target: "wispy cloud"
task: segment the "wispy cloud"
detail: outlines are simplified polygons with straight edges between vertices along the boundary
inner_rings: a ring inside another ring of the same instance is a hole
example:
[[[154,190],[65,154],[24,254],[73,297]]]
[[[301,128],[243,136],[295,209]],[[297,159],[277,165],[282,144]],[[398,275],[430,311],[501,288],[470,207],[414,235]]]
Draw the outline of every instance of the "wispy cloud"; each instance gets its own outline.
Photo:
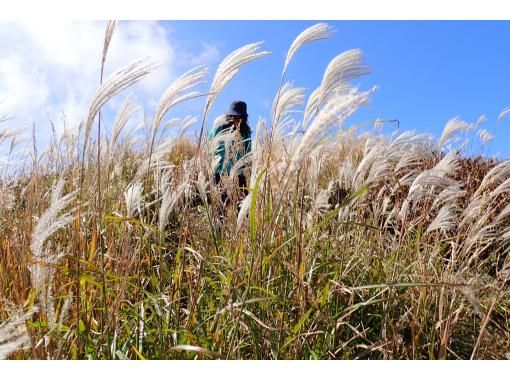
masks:
[[[209,65],[215,63],[219,63],[221,58],[221,54],[217,46],[206,42],[202,42],[202,51],[197,54],[192,54],[190,57],[190,63],[193,65]]]
[[[86,114],[89,103],[99,85],[99,73],[105,22],[97,21],[74,22],[70,21],[42,21],[36,22],[0,22],[0,102],[0,114],[8,113],[16,123],[29,126],[33,121],[43,129],[48,125],[47,114],[54,120],[59,120],[64,112],[70,125],[77,124]],[[173,40],[169,31],[156,21],[123,21],[118,24],[112,39],[106,64],[106,75],[120,67],[140,58],[149,56],[151,61],[158,63],[162,66],[130,90],[137,95],[138,101],[149,108],[155,104],[168,85],[184,70],[182,56],[190,57],[185,63],[190,66],[213,63],[219,59],[219,52],[215,45],[203,43],[200,51],[182,51],[183,45]],[[119,106],[126,94],[112,100],[107,106],[111,111]]]

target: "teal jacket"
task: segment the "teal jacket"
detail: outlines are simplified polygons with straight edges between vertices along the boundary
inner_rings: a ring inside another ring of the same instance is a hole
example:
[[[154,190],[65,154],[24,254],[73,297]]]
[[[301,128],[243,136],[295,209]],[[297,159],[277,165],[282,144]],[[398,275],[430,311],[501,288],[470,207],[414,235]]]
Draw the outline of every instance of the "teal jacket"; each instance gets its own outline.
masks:
[[[229,175],[234,165],[247,154],[251,152],[252,147],[251,142],[251,132],[250,128],[247,128],[247,132],[242,137],[242,150],[237,152],[235,161],[231,156],[226,163],[225,160],[225,140],[220,140],[214,148],[214,156],[220,156],[220,160],[215,169],[215,174],[223,174],[225,173]],[[210,131],[209,136],[211,140],[224,131],[231,127],[226,118],[226,115],[222,115],[216,119],[213,127]],[[239,174],[243,174],[243,166],[239,170]]]

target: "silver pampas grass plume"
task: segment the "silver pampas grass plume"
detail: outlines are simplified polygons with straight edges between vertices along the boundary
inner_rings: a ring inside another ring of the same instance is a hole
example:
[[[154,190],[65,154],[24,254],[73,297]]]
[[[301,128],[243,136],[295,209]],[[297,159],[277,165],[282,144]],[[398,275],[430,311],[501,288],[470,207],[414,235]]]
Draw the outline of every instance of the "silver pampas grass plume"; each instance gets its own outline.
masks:
[[[103,69],[105,63],[108,50],[117,22],[118,21],[112,20],[107,21],[107,22],[103,47],[102,59],[101,66]]]
[[[495,190],[491,192],[490,197],[492,199],[501,194],[510,192],[510,178],[508,178],[498,186]]]
[[[474,194],[474,198],[478,196],[488,187],[495,184],[499,184],[498,185],[510,177],[510,160],[507,160],[500,163],[491,169],[484,177],[478,188]]]
[[[143,187],[140,182],[136,181],[136,182],[130,184],[124,192],[124,196],[126,205],[127,215],[129,217],[133,217],[141,212],[141,198]]]
[[[53,252],[53,250],[44,246],[50,237],[60,229],[63,228],[76,218],[76,213],[77,208],[73,208],[66,212],[62,213],[75,199],[76,191],[62,196],[64,181],[62,177],[53,188],[50,207],[41,215],[32,233],[31,245],[32,257],[33,262],[29,266],[32,285],[38,296],[42,310],[46,315],[49,326],[52,327],[56,321],[54,305],[51,290],[51,284],[55,270],[54,267],[63,254]]]
[[[458,186],[457,182],[448,176],[454,176],[459,167],[459,158],[456,152],[450,152],[431,169],[424,171],[417,176],[409,188],[408,199],[416,201],[424,196],[432,196],[434,191],[441,191],[446,188]]]
[[[336,88],[343,86],[345,90],[349,88],[345,86],[347,82],[370,72],[369,66],[363,62],[363,52],[359,49],[353,49],[344,52],[334,58],[328,65],[323,76],[320,88],[318,103],[319,107]]]
[[[170,179],[170,172],[166,171],[162,176],[162,201],[159,212],[159,216],[158,225],[160,232],[164,231],[168,223],[168,219],[172,211],[175,207],[182,196],[189,186],[189,184],[186,180],[174,188],[172,188],[173,183]]]
[[[437,230],[442,230],[440,231],[445,232],[451,229],[456,226],[456,219],[455,214],[449,204],[445,204],[439,211],[436,217],[426,230],[426,234],[430,233]]]
[[[285,117],[288,113],[292,112],[293,108],[303,105],[305,89],[303,88],[293,86],[291,83],[287,82],[282,88],[279,97],[274,100],[273,105],[274,122],[277,128],[280,123]]]
[[[457,171],[458,171],[460,167],[459,160],[459,155],[455,152],[450,152],[437,163],[433,169],[435,173],[441,176],[454,176]]]
[[[308,99],[305,109],[303,119],[303,126],[307,126],[311,119],[316,115],[319,105],[319,101],[321,93],[321,87],[319,86],[311,93]]]
[[[510,115],[510,107],[506,107],[499,115],[497,120],[498,124],[501,120],[509,115]]]
[[[228,55],[219,65],[210,87],[210,93],[206,101],[204,113],[204,118],[207,116],[208,112],[220,93],[225,87],[238,73],[241,67],[246,64],[270,54],[270,51],[261,51],[259,50],[263,42],[259,42],[249,44],[237,49]]]
[[[498,223],[510,216],[510,204],[509,202],[497,216],[494,221],[496,223]]]
[[[28,335],[25,323],[37,309],[33,309],[32,311],[25,313],[20,313],[12,316],[0,325],[0,360],[3,360],[13,353],[19,350],[29,348],[30,346],[30,338]]]
[[[88,114],[86,119],[84,132],[83,153],[84,154],[90,135],[93,123],[95,118],[102,106],[118,93],[142,79],[151,72],[158,66],[151,63],[147,63],[145,59],[138,60],[116,71],[106,78],[106,79],[101,85],[91,101]]]
[[[203,83],[203,81],[208,72],[207,68],[203,66],[199,66],[188,71],[183,74],[172,83],[161,96],[155,111],[152,126],[152,133],[155,134],[165,114],[172,108],[178,104],[198,96],[201,95],[195,91],[186,92],[189,90]]]
[[[485,129],[480,129],[477,133],[478,136],[482,144],[486,144],[493,140],[494,138],[495,137],[491,134]]]
[[[21,127],[3,127],[0,131],[0,145],[4,144],[6,141],[17,136],[22,133],[24,129]]]
[[[192,126],[198,122],[198,117],[196,116],[188,115],[182,119],[182,121],[180,125],[178,133],[178,137],[182,137]]]
[[[112,160],[114,155],[116,146],[121,133],[124,128],[131,117],[140,107],[135,104],[133,100],[132,96],[128,96],[124,101],[120,107],[117,113],[113,123],[113,130],[112,135],[110,141],[108,145],[108,156],[110,161]]]
[[[457,117],[449,120],[445,126],[439,141],[439,145],[442,147],[448,142],[453,139],[455,135],[463,131],[468,131],[472,129],[471,125]]]
[[[463,190],[461,185],[455,184],[454,185],[447,187],[438,194],[435,198],[433,203],[433,207],[438,207],[443,205],[450,204],[465,196],[468,193],[464,190]]]
[[[476,128],[487,121],[487,117],[485,115],[481,115],[477,120],[474,125],[474,128]]]
[[[251,205],[253,194],[251,190],[249,193],[242,202],[240,208],[237,220],[237,224],[236,231],[239,232],[245,220],[248,215]]]
[[[328,24],[324,23],[318,23],[308,28],[298,35],[291,45],[288,51],[283,69],[282,78],[287,70],[289,64],[296,53],[301,47],[314,41],[330,38],[332,36],[333,30]]]
[[[452,179],[448,178],[438,175],[432,171],[424,171],[416,177],[409,189],[408,197],[413,201],[417,201],[421,198],[425,196],[433,196],[432,189],[438,189],[440,190],[449,187],[454,186],[458,183]],[[433,188],[427,191],[426,188]]]
[[[368,102],[371,94],[378,89],[375,87],[366,92],[361,92],[353,91],[348,94],[339,94],[331,98],[325,106],[321,110],[310,126],[304,134],[299,145],[293,153],[289,171],[290,176],[300,166],[303,159],[311,153],[316,146],[320,139],[324,138],[328,132],[333,128],[340,127],[346,119],[360,107]]]
[[[347,93],[351,88],[349,81],[370,72],[369,66],[363,63],[363,54],[361,50],[357,49],[352,49],[338,55],[329,63],[324,73],[321,84],[310,96],[306,106],[303,121],[305,127],[309,122],[317,113],[321,106],[326,102],[328,98],[336,93]]]
[[[76,192],[72,192],[64,196],[61,193],[63,189],[64,181],[62,177],[53,188],[51,199],[52,201],[50,206],[40,217],[32,233],[32,242],[31,246],[32,252],[36,257],[46,257],[44,245],[47,240],[56,232],[71,222],[76,217],[73,214],[74,209],[62,214],[59,214],[74,201]]]

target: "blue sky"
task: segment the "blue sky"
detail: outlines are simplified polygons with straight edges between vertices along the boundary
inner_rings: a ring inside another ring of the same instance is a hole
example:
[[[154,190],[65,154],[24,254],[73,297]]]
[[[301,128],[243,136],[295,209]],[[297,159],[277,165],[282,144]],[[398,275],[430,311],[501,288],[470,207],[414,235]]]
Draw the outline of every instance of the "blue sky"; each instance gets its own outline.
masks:
[[[480,21],[329,21],[337,31],[332,39],[313,43],[302,48],[291,63],[287,77],[297,85],[313,90],[319,85],[324,70],[331,59],[343,51],[353,48],[363,49],[367,62],[372,66],[372,73],[358,81],[360,87],[366,89],[376,84],[381,88],[373,96],[371,106],[356,113],[349,121],[354,124],[378,118],[387,119],[399,119],[402,130],[414,129],[421,132],[429,132],[439,136],[445,124],[450,118],[458,116],[469,122],[474,122],[482,115],[486,115],[488,121],[481,126],[497,137],[483,149],[485,154],[494,154],[500,152],[503,157],[510,156],[510,119],[503,119],[500,124],[496,123],[499,113],[510,104],[510,51],[505,42],[510,36],[510,22]],[[226,52],[251,41],[265,40],[265,48],[272,51],[272,55],[247,66],[236,80],[230,85],[219,99],[216,108],[217,113],[227,107],[230,99],[237,98],[247,99],[252,115],[268,115],[268,107],[277,88],[279,76],[288,47],[297,34],[314,23],[303,21],[263,22],[168,22],[178,38],[216,43],[222,52]]]
[[[371,74],[356,81],[362,90],[377,85],[381,88],[373,95],[371,106],[358,112],[349,119],[348,125],[376,119],[400,119],[401,130],[415,130],[439,136],[447,120],[456,116],[472,124],[483,114],[488,120],[482,126],[496,137],[482,152],[504,158],[510,157],[510,118],[495,123],[499,113],[510,104],[510,51],[506,45],[510,34],[510,22],[498,21],[326,21],[336,29],[333,38],[304,46],[297,54],[290,65],[286,79],[308,90],[307,95],[319,85],[324,70],[331,59],[347,49],[361,48],[372,69]],[[264,40],[264,49],[272,51],[271,55],[247,65],[219,97],[211,113],[211,119],[225,110],[232,99],[243,99],[248,103],[251,123],[254,127],[259,116],[268,117],[288,47],[300,32],[318,21],[179,21],[141,22],[120,22],[112,42],[107,72],[147,54],[163,63],[163,67],[143,84],[132,89],[150,116],[158,97],[177,75],[198,64],[208,64],[212,75],[222,58],[235,49],[247,43]],[[12,98],[13,88],[18,92],[16,101],[3,102],[12,109],[0,108],[0,114],[8,110],[18,123],[29,125],[36,119],[42,136],[47,132],[46,112],[53,117],[64,110],[79,119],[95,88],[98,76],[98,58],[101,51],[103,23],[71,22],[56,27],[52,35],[42,22],[39,28],[25,24],[9,24],[0,20],[0,49],[5,52],[0,61],[0,99]],[[204,103],[200,100],[176,109],[168,118],[200,112]],[[112,101],[105,111],[111,115],[127,92]],[[28,55],[36,48],[37,57]],[[13,78],[25,81],[19,85]],[[11,82],[6,84],[6,72]]]

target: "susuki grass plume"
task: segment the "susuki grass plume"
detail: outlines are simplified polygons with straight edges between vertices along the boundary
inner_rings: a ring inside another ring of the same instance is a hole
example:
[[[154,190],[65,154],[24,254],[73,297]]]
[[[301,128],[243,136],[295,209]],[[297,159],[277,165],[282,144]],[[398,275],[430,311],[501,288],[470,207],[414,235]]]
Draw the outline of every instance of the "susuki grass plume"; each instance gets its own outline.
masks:
[[[33,230],[30,248],[32,252],[32,262],[29,267],[33,289],[37,292],[41,307],[41,311],[45,314],[51,328],[56,322],[55,310],[53,302],[53,297],[51,289],[53,277],[55,272],[55,266],[63,255],[58,249],[47,244],[48,240],[59,230],[67,226],[70,222],[76,218],[76,208],[61,213],[75,200],[76,192],[72,192],[66,195],[62,195],[65,180],[61,177],[52,190],[50,207],[41,215]]]
[[[268,51],[260,51],[263,42],[262,41],[243,46],[237,49],[224,58],[218,67],[210,87],[209,94],[206,100],[204,112],[204,118],[207,116],[210,109],[220,93],[231,80],[236,76],[243,65],[266,56],[271,53]]]
[[[84,126],[83,152],[85,152],[86,147],[89,140],[93,122],[99,111],[104,104],[120,92],[143,78],[155,69],[157,65],[150,63],[145,59],[133,62],[109,75],[101,85],[92,99],[90,104],[88,114]]]
[[[503,110],[502,110],[498,117],[498,123],[503,119],[510,115],[510,107],[507,107]]]
[[[324,23],[318,23],[308,28],[298,35],[292,43],[287,53],[282,73],[283,78],[292,59],[297,52],[301,47],[314,41],[330,38],[332,36],[333,30],[328,24]]]
[[[33,315],[34,309],[32,311],[11,316],[0,325],[0,360],[6,359],[12,354],[20,350],[30,348],[31,344],[30,336],[28,334],[26,327],[27,320]]]

